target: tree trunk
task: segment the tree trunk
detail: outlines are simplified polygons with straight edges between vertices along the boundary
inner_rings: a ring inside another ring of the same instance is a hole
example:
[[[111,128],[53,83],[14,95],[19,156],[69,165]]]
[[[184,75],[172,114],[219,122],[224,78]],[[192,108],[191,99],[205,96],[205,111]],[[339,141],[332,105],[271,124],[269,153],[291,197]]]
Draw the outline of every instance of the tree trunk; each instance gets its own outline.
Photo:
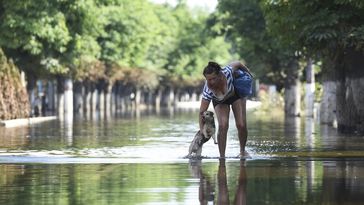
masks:
[[[351,88],[349,84],[350,84],[349,79],[345,77],[344,78],[344,79],[336,82],[337,88],[336,96],[337,98],[337,109],[338,131],[344,133],[351,133],[355,132],[355,127],[356,109],[354,104],[353,93]]]
[[[336,84],[334,66],[335,65],[331,58],[328,58],[323,60],[322,71],[322,81],[323,93],[320,105],[320,122],[323,124],[333,125],[336,120]]]
[[[104,101],[105,107],[105,117],[108,118],[111,116],[111,107],[112,103],[111,103],[112,98],[111,93],[112,95],[112,85],[109,83],[108,82],[105,86],[105,103]]]
[[[305,113],[306,117],[314,117],[314,112],[315,88],[315,79],[314,72],[312,64],[312,60],[310,58],[307,60],[306,75],[306,84],[305,103]]]
[[[90,103],[91,101],[90,106],[91,110],[90,110],[93,115],[96,116],[96,114],[98,106],[98,95],[95,83],[92,82],[91,85],[90,96],[91,94]]]
[[[35,110],[35,105],[36,93],[35,95],[36,79],[34,77],[30,76],[29,75],[26,88],[28,95],[28,100],[30,104],[30,115],[34,116],[36,115]]]
[[[74,112],[80,114],[83,110],[83,104],[84,106],[83,99],[83,87],[82,82],[78,81],[77,80],[74,84]]]
[[[97,108],[99,112],[103,114],[105,110],[105,84],[106,84],[104,80],[99,80],[97,83],[96,88],[97,86],[97,106],[98,104]]]
[[[147,106],[148,110],[152,108],[153,106],[153,91],[151,90],[149,90],[147,94],[148,95],[147,98]]]
[[[173,105],[177,105],[178,102],[180,102],[182,97],[183,91],[182,92],[180,88],[177,88],[174,93]]]
[[[354,122],[356,126],[356,131],[361,134],[364,134],[364,76],[363,76],[359,78],[351,78],[349,84],[351,88],[353,95],[353,103],[356,109]],[[364,70],[363,66],[361,69]]]
[[[139,86],[136,86],[135,91],[135,102],[134,100],[135,104],[135,108],[138,110],[140,108],[141,102],[141,90]]]
[[[354,132],[364,133],[364,68],[364,55],[360,52],[355,51],[352,49],[345,52],[344,61],[343,59],[344,64],[343,65],[337,62],[339,66],[337,69],[338,73],[337,84],[337,115],[338,131],[345,133],[356,133]],[[342,59],[339,58],[336,60],[340,61]]]
[[[73,84],[72,79],[65,79],[65,81],[64,86],[65,84],[64,91],[64,98],[65,102],[64,103],[64,112],[68,114],[74,113],[73,112]]]
[[[161,104],[162,94],[162,88],[158,88],[156,92],[155,102],[155,106],[157,113],[160,111]]]
[[[65,89],[64,82],[64,78],[60,76],[58,76],[56,77],[57,83],[57,113],[59,116],[64,114],[64,87]]]
[[[47,107],[49,111],[54,112],[55,110],[55,103],[56,99],[55,90],[56,90],[54,85],[54,81],[53,80],[49,80],[47,83],[48,88],[47,89],[47,98],[48,100]]]
[[[191,100],[192,102],[197,101],[198,101],[198,95],[194,90],[191,96]]]
[[[97,99],[98,109],[100,113],[104,113],[105,109],[105,92],[102,88],[101,90],[98,90],[98,97]]]
[[[167,107],[170,108],[174,105],[175,101],[175,95],[174,90],[171,86],[168,90],[168,96]]]
[[[83,81],[83,86],[85,91],[83,95],[83,112],[89,114],[91,109],[90,110],[91,104],[91,87],[90,82],[86,81]]]
[[[321,100],[320,111],[320,122],[323,124],[333,125],[333,124],[336,119],[336,85],[335,81],[324,81],[322,87],[323,85],[323,95]]]
[[[300,99],[301,95],[300,93],[299,72],[299,66],[297,60],[294,60],[288,65],[287,76],[285,80],[285,94],[284,98],[285,104],[285,114],[288,116],[300,116]]]
[[[119,103],[118,94],[118,83],[114,83],[113,87],[111,93],[112,91],[111,102],[111,113],[116,114],[118,110],[118,101]]]

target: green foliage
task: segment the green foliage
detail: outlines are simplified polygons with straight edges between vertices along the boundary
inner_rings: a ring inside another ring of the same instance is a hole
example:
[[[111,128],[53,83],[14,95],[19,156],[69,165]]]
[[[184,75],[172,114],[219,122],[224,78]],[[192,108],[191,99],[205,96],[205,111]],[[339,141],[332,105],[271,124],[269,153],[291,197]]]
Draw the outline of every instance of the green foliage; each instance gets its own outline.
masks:
[[[160,79],[167,79],[168,84],[195,86],[200,84],[203,79],[202,70],[208,60],[214,60],[224,64],[235,57],[230,56],[231,47],[222,37],[214,38],[208,31],[206,25],[207,13],[200,11],[192,14],[184,1],[180,1],[176,8],[166,5],[154,4],[147,0],[136,0],[132,1],[118,0],[78,0],[74,1],[54,0],[43,0],[12,2],[0,0],[0,46],[4,47],[7,55],[14,59],[15,63],[29,75],[35,78],[50,76],[70,75],[77,80],[94,80],[103,79],[112,82],[119,80],[126,80],[137,84],[142,82],[137,77],[133,80],[125,79],[140,74],[154,76],[152,82],[141,87],[154,87],[158,84]]]
[[[75,58],[79,58],[81,56],[86,56],[96,58],[100,57],[100,47],[98,44],[97,39],[103,32],[102,26],[105,20],[98,10],[99,9],[94,2],[94,0],[88,0],[84,1],[75,1],[72,3],[66,4],[62,9],[65,14],[67,18],[67,26],[72,37],[72,39],[69,44],[68,49],[71,53],[71,57]]]
[[[4,1],[0,2],[4,12],[1,16],[0,34],[1,36],[0,41],[0,45],[12,48],[19,48],[28,52],[34,55],[40,54],[44,50],[48,51],[52,49],[57,52],[62,53],[66,50],[66,46],[70,39],[70,38],[66,24],[65,16],[59,10],[59,5],[58,1],[39,0],[37,1],[16,1],[18,2]]]
[[[206,13],[196,13],[192,15],[184,3],[181,1],[174,11],[174,17],[178,23],[179,27],[175,29],[177,40],[174,48],[169,55],[167,64],[163,67],[166,69],[169,83],[175,86],[184,86],[182,85],[196,86],[200,84],[203,78],[202,71],[208,61],[213,60],[222,63],[226,63],[234,57],[230,53],[231,47],[229,43],[225,42],[222,37],[214,38],[208,31],[209,29],[206,23],[208,17]]]
[[[289,45],[285,45],[282,43],[282,39],[278,39],[267,29],[267,20],[259,3],[261,1],[249,0],[220,0],[218,7],[218,12],[208,20],[208,24],[213,27],[212,31],[214,35],[220,36],[224,36],[233,43],[233,48],[232,52],[239,54],[240,58],[244,60],[255,76],[265,83],[276,84],[279,88],[283,86],[284,78],[285,76],[284,71],[288,66],[288,64],[294,56],[294,50]]]
[[[40,59],[31,72],[44,68],[44,72],[57,75],[63,75],[70,74],[71,69],[74,69],[79,66],[79,58],[82,56],[97,58],[100,52],[100,47],[96,40],[100,30],[100,21],[103,19],[99,17],[96,6],[93,0],[81,1],[71,1],[73,2],[53,0],[51,1],[37,0],[39,1],[23,1],[19,3],[4,1],[0,2],[4,13],[1,17],[0,32],[0,44],[10,50],[14,50],[19,52],[12,52],[11,58],[22,60],[22,55],[26,54]],[[18,65],[22,65],[20,61]],[[27,68],[22,69],[27,70]]]
[[[145,0],[139,0],[135,1],[116,1],[108,5],[101,8],[101,10],[106,20],[104,27],[104,34],[99,38],[99,42],[102,47],[101,59],[107,62],[117,62],[119,65],[133,67],[145,67],[147,55],[148,51],[159,31],[159,27],[160,23],[158,18],[154,12],[150,3]]]
[[[63,66],[59,61],[60,60],[50,57],[48,58],[42,59],[40,63],[46,70],[53,74],[67,74],[69,70],[68,68]]]
[[[159,22],[158,30],[158,34],[154,36],[153,41],[148,50],[145,63],[147,68],[158,69],[160,73],[165,73],[164,70],[161,70],[162,67],[168,64],[168,60],[170,55],[174,50],[179,49],[176,47],[178,40],[178,33],[179,27],[179,23],[174,16],[174,10],[168,6],[158,5],[153,5],[152,9],[157,17]]]
[[[66,67],[59,65],[58,58],[61,54],[66,52],[66,48],[68,43],[71,39],[66,23],[66,19],[64,14],[60,10],[62,3],[61,1],[36,0],[38,1],[23,1],[19,2],[1,1],[0,4],[4,13],[0,17],[0,45],[8,49],[15,50],[19,52],[12,52],[11,57],[17,60],[16,63],[21,60],[23,54],[33,56],[37,56],[42,62],[38,62],[38,65],[44,65],[45,71],[52,73],[53,72],[57,72],[62,73],[67,72]]]
[[[360,50],[364,50],[363,44],[364,38],[363,39],[364,32],[363,28],[364,14],[364,9],[363,2],[359,0],[324,0],[326,1],[318,0],[310,1],[297,0],[293,1],[266,1],[264,5],[267,17],[270,21],[269,25],[270,29],[283,39],[286,39],[291,42],[297,42],[297,48],[305,52],[305,47],[310,51],[318,51],[323,52],[338,48],[353,47]]]
[[[101,78],[105,78],[105,66],[103,62],[93,59],[95,58],[85,56],[81,56],[81,57],[77,59],[77,69],[72,70],[72,75],[75,81],[88,81],[95,82],[99,79]]]

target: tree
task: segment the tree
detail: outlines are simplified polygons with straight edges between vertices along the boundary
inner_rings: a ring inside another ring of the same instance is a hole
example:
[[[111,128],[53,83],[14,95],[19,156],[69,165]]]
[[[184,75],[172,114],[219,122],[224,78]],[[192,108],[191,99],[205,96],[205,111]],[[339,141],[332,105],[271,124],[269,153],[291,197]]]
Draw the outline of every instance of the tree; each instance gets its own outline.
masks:
[[[19,64],[21,69],[25,70],[29,76],[33,73],[41,74],[54,73],[64,73],[68,71],[67,67],[62,66],[59,60],[59,56],[65,52],[67,48],[67,45],[71,39],[66,23],[66,19],[64,15],[60,10],[61,3],[55,0],[47,1],[49,0],[30,1],[12,2],[1,0],[0,3],[2,11],[0,29],[0,45],[4,47],[7,55],[14,59],[15,63]],[[30,64],[26,61],[33,57],[37,59],[32,66],[22,66]],[[44,68],[44,70],[37,72],[40,68]]]
[[[100,47],[96,40],[101,30],[99,17],[96,6],[93,0],[68,2],[66,1],[46,1],[41,0],[37,1],[24,1],[15,4],[4,1],[0,1],[3,11],[1,29],[0,35],[1,37],[0,45],[3,45],[8,55],[13,58],[20,68],[26,71],[28,79],[29,90],[31,90],[34,83],[37,78],[43,78],[46,76],[51,76],[56,77],[59,97],[58,103],[63,102],[62,97],[64,90],[64,78],[75,76],[79,77],[83,75],[82,69],[78,69],[82,63],[81,61],[96,61],[100,51]]]
[[[295,40],[305,53],[312,53],[312,56],[323,60],[325,65],[332,65],[323,67],[323,73],[328,75],[324,78],[329,81],[335,81],[336,87],[336,113],[339,131],[352,133],[357,131],[364,132],[363,118],[364,114],[363,82],[364,72],[363,66],[364,36],[364,3],[359,0],[337,0],[331,1],[327,0],[323,1],[318,0],[310,1],[297,0],[293,1],[265,1],[265,6],[273,13],[278,12],[277,8],[284,12],[279,13],[278,24],[272,22],[271,27],[278,30],[284,26],[287,28],[286,32],[281,32],[281,37]]]
[[[175,86],[178,85],[183,87],[184,85],[193,86],[199,86],[203,78],[202,71],[210,59],[221,63],[225,63],[232,59],[232,55],[229,53],[231,48],[229,43],[225,42],[223,38],[214,38],[208,31],[208,27],[206,24],[207,14],[202,12],[191,14],[186,4],[182,1],[177,6],[174,12],[174,17],[178,23],[179,27],[176,28],[177,39],[174,50],[169,54],[167,64],[163,67],[166,69],[168,78],[171,84]]]

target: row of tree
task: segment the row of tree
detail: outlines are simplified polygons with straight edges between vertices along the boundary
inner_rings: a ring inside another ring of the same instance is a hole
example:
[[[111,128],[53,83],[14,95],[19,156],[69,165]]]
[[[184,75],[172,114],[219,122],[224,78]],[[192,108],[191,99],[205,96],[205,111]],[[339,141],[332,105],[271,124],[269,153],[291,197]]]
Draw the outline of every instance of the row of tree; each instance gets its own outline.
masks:
[[[223,62],[233,58],[230,54],[230,44],[224,41],[223,37],[216,37],[209,35],[205,24],[208,14],[202,11],[191,12],[183,0],[176,7],[151,3],[147,0],[82,0],[70,1],[48,0],[26,0],[15,2],[0,0],[0,45],[6,54],[26,74],[28,94],[32,95],[37,79],[57,80],[58,103],[62,102],[62,93],[69,88],[67,79],[72,79],[73,87],[78,92],[93,93],[103,91],[108,96],[113,91],[123,90],[125,95],[146,92],[158,95],[163,90],[173,91],[180,89],[194,90],[200,86],[203,78],[202,71],[208,60],[212,59]]]

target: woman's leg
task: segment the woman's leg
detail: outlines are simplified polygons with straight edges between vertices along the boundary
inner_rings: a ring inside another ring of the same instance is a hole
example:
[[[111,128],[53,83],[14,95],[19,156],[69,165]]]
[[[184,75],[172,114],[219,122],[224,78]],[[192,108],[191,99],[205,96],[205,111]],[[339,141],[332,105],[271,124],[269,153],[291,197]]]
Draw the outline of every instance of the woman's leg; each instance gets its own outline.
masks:
[[[225,158],[225,153],[227,137],[227,133],[229,125],[229,115],[230,109],[229,105],[223,104],[219,104],[215,106],[215,112],[217,117],[218,123],[218,135],[217,133],[218,140],[218,144],[220,156],[220,158]]]
[[[219,165],[217,178],[218,180],[218,191],[217,204],[229,204],[229,194],[227,182],[226,167],[225,163],[225,159],[220,159]]]
[[[240,144],[240,156],[242,157],[248,155],[248,154],[245,150],[245,146],[246,146],[248,131],[247,132],[246,112],[246,98],[241,98],[237,100],[232,104],[232,108],[235,120],[236,126],[238,131],[238,135]]]

